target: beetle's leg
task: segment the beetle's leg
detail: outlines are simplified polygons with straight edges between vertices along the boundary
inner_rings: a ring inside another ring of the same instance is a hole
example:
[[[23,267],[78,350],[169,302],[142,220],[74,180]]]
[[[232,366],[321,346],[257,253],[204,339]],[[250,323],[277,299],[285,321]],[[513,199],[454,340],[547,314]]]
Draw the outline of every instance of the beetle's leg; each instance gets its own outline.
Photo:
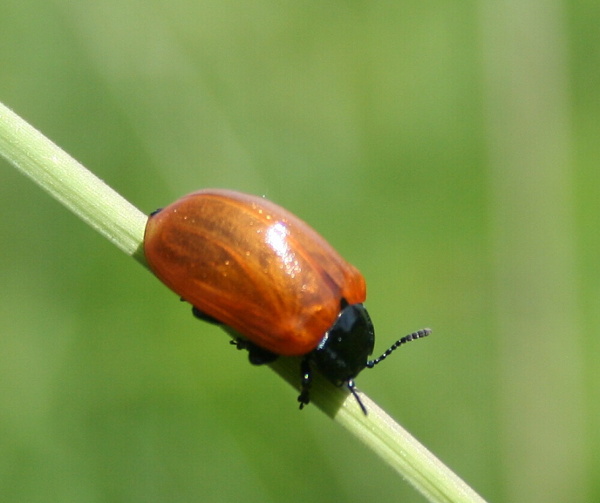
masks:
[[[254,365],[261,365],[270,363],[277,359],[278,355],[262,348],[243,338],[238,338],[230,342],[232,344],[236,346],[238,350],[247,350],[250,363]]]
[[[203,321],[204,321],[217,325],[222,325],[223,323],[213,317],[210,316],[206,314],[197,308],[196,307],[192,307],[192,312],[195,317]],[[185,301],[185,298],[180,300]]]
[[[312,372],[309,361],[308,356],[302,359],[300,367],[301,373],[301,392],[297,399],[300,404],[299,408],[301,409],[310,402],[310,389],[312,382]]]
[[[354,380],[351,379],[346,382],[346,386],[347,388],[354,397],[361,409],[365,416],[367,416],[368,415],[366,407],[363,403],[358,393]]]

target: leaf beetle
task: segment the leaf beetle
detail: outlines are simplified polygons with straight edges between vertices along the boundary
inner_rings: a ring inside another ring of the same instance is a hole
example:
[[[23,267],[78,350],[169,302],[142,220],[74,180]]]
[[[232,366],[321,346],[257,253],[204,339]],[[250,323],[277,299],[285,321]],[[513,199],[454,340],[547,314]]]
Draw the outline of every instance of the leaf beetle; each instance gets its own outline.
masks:
[[[366,298],[365,279],[354,266],[345,261],[327,241],[306,223],[285,209],[263,198],[225,189],[206,189],[189,194],[150,215],[145,229],[144,252],[149,268],[167,286],[192,305],[194,314],[199,318],[228,326],[242,336],[235,341],[239,349],[248,349],[250,362],[257,365],[271,362],[279,356],[301,356],[301,377],[300,408],[309,403],[313,368],[317,368],[328,380],[349,389],[366,415],[367,411],[357,392],[354,379],[365,368],[372,368],[405,342],[429,335],[430,329],[424,329],[401,338],[379,357],[370,361],[375,339],[373,324],[363,304]]]

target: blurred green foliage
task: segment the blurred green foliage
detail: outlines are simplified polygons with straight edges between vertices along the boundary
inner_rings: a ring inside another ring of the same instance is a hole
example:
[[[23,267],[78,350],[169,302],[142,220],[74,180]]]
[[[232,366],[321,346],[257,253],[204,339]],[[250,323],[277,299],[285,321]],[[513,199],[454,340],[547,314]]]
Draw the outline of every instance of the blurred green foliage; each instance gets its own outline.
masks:
[[[532,12],[522,12],[510,4],[427,2],[134,1],[5,0],[0,7],[0,99],[147,213],[198,187],[226,187],[267,196],[307,220],[366,275],[369,290],[368,307],[377,329],[377,351],[407,332],[430,325],[435,334],[400,351],[386,364],[359,377],[358,384],[489,501],[595,501],[600,498],[599,377],[598,162],[599,156],[600,3],[526,3]],[[419,501],[423,498],[313,407],[298,412],[293,391],[268,370],[249,366],[220,330],[194,320],[187,308],[143,269],[90,230],[2,160],[0,236],[0,495],[3,501],[47,502],[332,501]]]

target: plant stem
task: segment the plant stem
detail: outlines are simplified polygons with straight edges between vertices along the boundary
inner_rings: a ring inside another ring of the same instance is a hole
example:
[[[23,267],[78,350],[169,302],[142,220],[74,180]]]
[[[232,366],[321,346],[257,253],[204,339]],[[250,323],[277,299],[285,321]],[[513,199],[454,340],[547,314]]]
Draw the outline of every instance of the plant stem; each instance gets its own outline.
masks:
[[[145,265],[143,253],[143,238],[147,217],[98,178],[22,119],[0,103],[0,154],[68,208],[126,253]],[[365,395],[360,394],[369,412],[366,417],[350,393],[317,377],[311,390],[312,403],[362,441],[420,491],[429,501],[463,503],[484,502],[479,496]],[[297,358],[281,358],[270,366],[296,388],[300,380]]]
[[[83,220],[103,235],[123,251],[143,264],[145,260],[141,248],[147,216],[131,204],[83,166],[16,114],[0,103],[0,155],[4,156],[7,160]]]
[[[311,405],[315,405],[354,435],[370,449],[377,454],[427,498],[430,502],[465,503],[485,502],[480,496],[396,422],[365,394],[361,392],[361,398],[369,413],[365,416],[353,396],[343,388],[336,387],[317,374],[311,389]],[[298,368],[300,359],[281,358],[270,365],[275,371],[297,389],[300,381]]]

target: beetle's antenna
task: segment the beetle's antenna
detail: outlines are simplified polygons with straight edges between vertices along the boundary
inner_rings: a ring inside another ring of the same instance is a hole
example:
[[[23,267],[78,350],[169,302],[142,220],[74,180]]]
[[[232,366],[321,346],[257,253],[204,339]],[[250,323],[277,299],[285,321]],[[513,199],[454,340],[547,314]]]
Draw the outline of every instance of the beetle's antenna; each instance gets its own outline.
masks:
[[[380,356],[376,359],[367,361],[366,366],[368,368],[372,368],[379,363],[389,356],[392,352],[402,345],[413,340],[422,338],[427,336],[431,334],[432,330],[428,328],[424,328],[403,337],[397,341],[388,349]]]

